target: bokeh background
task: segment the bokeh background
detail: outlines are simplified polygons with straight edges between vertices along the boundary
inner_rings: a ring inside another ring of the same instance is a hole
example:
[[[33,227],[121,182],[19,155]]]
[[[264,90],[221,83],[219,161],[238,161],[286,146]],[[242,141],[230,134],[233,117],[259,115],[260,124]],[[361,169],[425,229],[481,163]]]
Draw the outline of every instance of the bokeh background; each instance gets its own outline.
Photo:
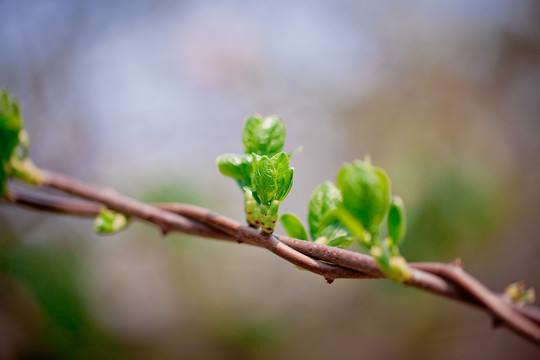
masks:
[[[303,144],[304,150],[294,158],[295,185],[281,208],[305,219],[310,191],[324,180],[333,180],[341,163],[368,155],[391,175],[394,193],[402,195],[408,207],[409,230],[402,253],[410,260],[450,261],[459,256],[468,270],[496,291],[519,279],[540,290],[540,3],[534,0],[340,1],[15,1],[0,1],[0,82],[20,98],[32,144],[31,155],[37,165],[122,192],[145,201],[177,201],[197,204],[242,220],[242,198],[233,181],[218,174],[214,159],[223,152],[241,152],[241,126],[249,113],[280,114],[288,126],[287,151]],[[330,286],[317,276],[301,270],[258,248],[176,235],[162,238],[155,229],[137,223],[116,236],[97,237],[89,220],[43,214],[0,203],[0,358],[99,359],[328,359],[376,358],[381,359],[530,359],[539,357],[539,349],[504,329],[492,330],[488,316],[466,306],[383,281],[338,280]]]

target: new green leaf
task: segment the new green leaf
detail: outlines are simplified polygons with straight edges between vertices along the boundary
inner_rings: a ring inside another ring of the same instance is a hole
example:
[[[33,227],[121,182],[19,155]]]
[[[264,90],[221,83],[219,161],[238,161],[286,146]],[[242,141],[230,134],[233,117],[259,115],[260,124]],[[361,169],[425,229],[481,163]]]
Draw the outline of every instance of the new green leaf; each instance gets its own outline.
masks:
[[[285,173],[278,177],[277,181],[278,187],[275,198],[280,202],[284,200],[292,188],[294,172],[294,168],[289,168]]]
[[[279,220],[289,237],[304,240],[308,240],[308,236],[306,231],[303,225],[299,219],[295,215],[290,213],[287,213],[280,216]]]
[[[288,194],[292,186],[293,177],[294,173],[294,169],[290,167],[289,162],[289,157],[285,152],[280,152],[274,155],[270,159],[276,171],[276,175],[277,191],[275,197],[275,199],[279,201],[283,201]]]
[[[310,198],[308,213],[308,224],[312,238],[315,239],[319,236],[318,232],[321,224],[321,221],[325,214],[331,210],[336,208],[341,201],[341,192],[331,182],[327,181],[317,187],[313,192]]]
[[[243,139],[246,153],[255,153],[259,155],[266,155],[271,156],[281,151],[284,145],[286,133],[285,126],[282,120],[276,116],[270,116],[263,119],[261,116],[256,114],[247,119],[244,126]]]
[[[247,154],[225,154],[218,157],[216,161],[219,170],[223,175],[239,180],[240,187],[247,186],[245,185],[251,186],[251,177],[253,170],[252,160],[252,156]]]

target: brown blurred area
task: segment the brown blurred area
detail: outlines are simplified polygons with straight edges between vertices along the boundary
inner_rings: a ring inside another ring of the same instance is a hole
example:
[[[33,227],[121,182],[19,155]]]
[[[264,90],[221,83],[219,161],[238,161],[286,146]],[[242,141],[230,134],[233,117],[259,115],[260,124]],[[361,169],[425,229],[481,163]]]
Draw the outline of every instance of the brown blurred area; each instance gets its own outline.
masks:
[[[214,159],[221,153],[242,151],[240,136],[243,119],[252,112],[281,115],[288,127],[287,150],[303,145],[305,150],[294,157],[295,184],[281,211],[292,211],[305,220],[310,192],[323,180],[333,180],[341,164],[369,154],[375,164],[385,169],[392,179],[393,192],[402,196],[407,206],[409,227],[402,253],[411,261],[450,261],[460,256],[467,270],[493,289],[501,292],[509,283],[522,280],[540,290],[540,4],[535,0],[374,2],[336,1],[265,2],[215,1],[20,1],[0,0],[0,83],[22,100],[26,125],[32,141],[31,155],[38,166],[58,171],[146,201],[177,201],[202,205],[239,220],[242,216],[242,198],[234,183],[217,172]],[[386,282],[339,280],[332,285],[265,252],[245,246],[174,235],[163,239],[156,230],[137,223],[115,236],[94,236],[91,221],[34,212],[0,203],[0,359],[272,359],[276,358],[345,359],[536,359],[540,349],[504,329],[492,330],[489,316],[463,305]]]

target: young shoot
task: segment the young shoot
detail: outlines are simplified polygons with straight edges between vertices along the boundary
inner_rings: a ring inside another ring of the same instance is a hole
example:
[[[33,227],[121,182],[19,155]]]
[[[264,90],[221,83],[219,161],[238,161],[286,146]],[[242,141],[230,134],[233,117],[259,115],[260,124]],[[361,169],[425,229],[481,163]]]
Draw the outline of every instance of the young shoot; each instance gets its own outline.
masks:
[[[225,154],[218,157],[217,162],[218,169],[223,175],[233,178],[244,193],[244,208],[246,220],[250,226],[257,228],[260,226],[263,233],[272,235],[278,216],[279,206],[288,194],[292,186],[294,170],[289,163],[290,156],[283,152],[286,133],[284,122],[278,117],[274,116],[263,118],[259,115],[253,115],[246,120],[243,131],[243,142],[245,149],[245,154]]]

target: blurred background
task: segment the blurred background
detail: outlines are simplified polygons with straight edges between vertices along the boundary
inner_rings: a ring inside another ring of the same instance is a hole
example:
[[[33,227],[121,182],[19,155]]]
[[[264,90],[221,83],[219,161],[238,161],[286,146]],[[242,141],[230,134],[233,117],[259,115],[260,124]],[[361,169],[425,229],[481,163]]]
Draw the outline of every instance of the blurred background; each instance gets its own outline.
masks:
[[[294,187],[281,208],[305,219],[310,192],[323,180],[333,180],[342,163],[370,154],[374,163],[386,169],[393,182],[393,192],[404,197],[410,224],[402,253],[410,260],[448,261],[461,257],[466,269],[494,290],[502,291],[509,283],[521,280],[540,290],[540,3],[534,0],[422,1],[405,2],[305,1],[4,1],[0,1],[0,86],[6,86],[22,101],[26,125],[32,141],[31,155],[36,164],[147,201],[187,202],[203,206],[242,221],[242,196],[233,181],[218,174],[214,159],[223,152],[242,152],[241,127],[249,113],[280,114],[287,124],[286,151],[302,145],[305,149],[292,160],[296,170]],[[538,359],[539,349],[504,329],[492,330],[489,316],[464,305],[383,281],[338,280],[330,286],[318,276],[305,272],[258,248],[176,235],[162,238],[155,229],[138,223],[116,236],[94,236],[92,221],[35,212],[0,204],[0,359],[306,359],[398,359]]]

